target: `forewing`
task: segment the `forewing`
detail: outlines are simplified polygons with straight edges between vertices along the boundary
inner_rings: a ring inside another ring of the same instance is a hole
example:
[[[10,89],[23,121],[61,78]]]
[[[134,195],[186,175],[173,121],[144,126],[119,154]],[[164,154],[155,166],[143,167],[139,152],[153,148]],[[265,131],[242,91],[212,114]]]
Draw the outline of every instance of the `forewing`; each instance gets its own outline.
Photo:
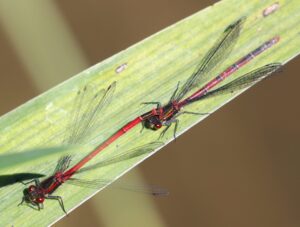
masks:
[[[104,108],[108,106],[111,101],[112,100],[116,85],[116,81],[109,86],[107,90],[101,89],[103,90],[96,91],[90,86],[86,86],[77,93],[77,96],[72,109],[72,113],[66,131],[68,132],[65,138],[64,143],[69,144],[83,144],[87,143],[91,135],[97,127],[101,119],[100,113],[103,112]]]
[[[196,70],[188,79],[177,94],[174,96],[172,101],[176,100],[178,101],[184,97],[188,92],[194,88],[199,88],[204,85],[204,83],[208,81],[210,77],[215,75],[214,72],[217,67],[226,59],[232,50],[238,38],[242,25],[246,18],[242,18],[237,21],[226,28],[222,35],[209,51],[200,63],[196,69]]]
[[[94,169],[99,168],[113,164],[123,161],[128,160],[145,155],[152,153],[155,149],[163,145],[163,143],[161,142],[153,142],[124,152],[122,152],[113,156],[103,160],[93,165],[88,166],[78,171],[77,173],[79,173]]]
[[[53,175],[58,172],[62,172],[61,173],[68,169],[69,166],[71,161],[71,156],[69,155],[65,155],[67,156],[62,156],[58,161],[55,169]]]
[[[168,190],[156,185],[149,185],[143,186],[145,185],[140,186],[128,184],[120,183],[119,184],[118,182],[113,184],[114,187],[120,189],[128,190],[132,191],[145,193],[157,196],[165,196],[169,194]],[[69,180],[65,182],[65,183],[81,187],[95,189],[100,189],[114,182],[114,180],[105,180],[95,179],[91,180],[74,178],[70,178]]]

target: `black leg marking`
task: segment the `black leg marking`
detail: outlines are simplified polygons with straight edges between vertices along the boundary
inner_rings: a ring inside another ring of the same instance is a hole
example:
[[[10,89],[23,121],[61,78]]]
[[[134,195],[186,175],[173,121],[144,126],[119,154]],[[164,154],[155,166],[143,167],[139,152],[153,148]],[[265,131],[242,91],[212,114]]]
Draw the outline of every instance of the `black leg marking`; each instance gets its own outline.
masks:
[[[160,134],[158,139],[159,139],[163,138],[168,129],[170,128],[171,124],[165,124],[165,126],[166,126]]]
[[[142,127],[140,131],[140,133],[142,133],[145,127],[144,123],[142,121],[141,127]]]
[[[24,184],[22,185],[27,185],[33,183],[34,182],[36,186],[40,186],[40,182],[39,179],[35,179],[31,180],[27,182],[20,181],[20,183]]]
[[[169,103],[173,101],[179,88],[180,80],[177,84],[176,88],[173,93],[170,99]]]
[[[38,203],[33,203],[35,204],[27,204],[27,206],[35,210],[40,211],[40,207]]]
[[[178,115],[182,114],[186,114],[199,115],[208,115],[211,113],[200,113],[187,111],[183,111],[178,114]]]
[[[39,210],[44,209],[44,207],[43,203],[37,203],[38,210],[41,211]]]
[[[159,139],[164,137],[165,134],[172,124],[173,123],[175,123],[174,134],[174,139],[176,139],[176,133],[178,126],[179,120],[175,118],[174,118],[170,120],[165,122],[164,123],[163,125],[167,127],[162,131],[162,132],[159,137]]]
[[[62,197],[58,196],[55,196],[49,195],[45,198],[49,199],[53,199],[58,201],[60,205],[60,206],[65,214],[67,215],[67,213],[64,207],[64,203],[63,202]]]
[[[173,137],[174,135],[174,139],[176,142],[176,133],[178,128],[179,122],[179,120],[177,119],[175,119],[175,123],[174,132]]]
[[[17,205],[19,206],[23,204],[25,200],[24,196],[22,199],[22,201]]]
[[[30,207],[30,208],[35,210],[40,211],[40,207],[38,203],[29,203],[31,204],[27,203],[26,202],[26,206]],[[23,205],[23,204],[25,200],[24,197],[21,202],[21,203],[18,204],[18,206]]]
[[[157,109],[160,108],[161,108],[162,104],[159,102],[143,102],[142,104],[148,105],[151,104],[157,105],[156,109],[157,107]]]

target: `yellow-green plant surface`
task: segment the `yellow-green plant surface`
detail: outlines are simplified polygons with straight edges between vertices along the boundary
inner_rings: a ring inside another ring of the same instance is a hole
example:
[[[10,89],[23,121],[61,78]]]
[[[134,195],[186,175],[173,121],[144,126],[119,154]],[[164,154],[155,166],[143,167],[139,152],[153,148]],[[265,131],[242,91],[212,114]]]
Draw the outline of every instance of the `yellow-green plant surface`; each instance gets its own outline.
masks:
[[[296,56],[300,50],[300,4],[298,0],[277,0],[280,9],[266,17],[263,16],[263,10],[275,3],[271,0],[254,0],[250,1],[232,0],[224,0],[193,15],[102,62],[84,71],[78,75],[43,94],[2,117],[0,121],[0,155],[35,149],[39,147],[48,147],[60,145],[62,136],[67,130],[66,123],[69,116],[72,103],[78,89],[88,83],[92,85],[96,90],[108,87],[113,81],[117,81],[117,88],[112,102],[102,114],[102,118],[88,144],[99,144],[115,132],[122,126],[151,107],[141,105],[142,102],[155,101],[166,102],[174,90],[178,81],[184,82],[193,71],[198,63],[227,26],[243,16],[247,18],[237,44],[232,53],[220,67],[220,71],[277,34],[281,37],[280,42],[259,56],[233,76],[235,78],[257,67],[273,62],[285,63]],[[46,226],[53,223],[64,215],[56,201],[45,201],[45,209],[39,212],[26,206],[17,206],[21,199],[24,186],[20,184],[0,188],[0,226]],[[92,163],[137,146],[156,140],[160,132],[145,130],[140,134],[141,127],[136,127],[102,152]],[[101,179],[112,180],[119,177],[146,157],[144,156],[81,174],[86,179]],[[1,175],[26,172],[39,173],[48,175],[52,173],[58,157],[54,155],[48,158],[38,159],[26,163],[1,170]],[[65,184],[54,193],[63,197],[66,209],[70,211],[99,190],[78,187]],[[191,111],[198,112],[212,112],[233,98],[237,94],[232,94],[203,101],[185,108]],[[178,135],[204,118],[204,116],[181,115]],[[73,156],[73,164],[92,150],[84,147]],[[173,138],[171,129],[162,140],[167,143]],[[125,63],[128,67],[118,74],[116,69]]]

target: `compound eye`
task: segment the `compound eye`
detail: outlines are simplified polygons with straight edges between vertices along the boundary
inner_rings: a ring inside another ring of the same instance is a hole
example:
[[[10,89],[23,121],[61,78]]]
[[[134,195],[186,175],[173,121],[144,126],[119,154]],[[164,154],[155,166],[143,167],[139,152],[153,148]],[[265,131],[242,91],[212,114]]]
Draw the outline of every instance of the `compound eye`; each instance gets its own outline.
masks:
[[[36,190],[36,186],[32,185],[30,187],[29,185],[28,191],[31,192],[35,191]]]
[[[44,202],[44,198],[42,197],[40,197],[36,199],[36,202],[39,203],[43,203]]]
[[[155,128],[158,129],[159,129],[163,126],[162,125],[161,123],[157,123],[156,125],[155,123]]]

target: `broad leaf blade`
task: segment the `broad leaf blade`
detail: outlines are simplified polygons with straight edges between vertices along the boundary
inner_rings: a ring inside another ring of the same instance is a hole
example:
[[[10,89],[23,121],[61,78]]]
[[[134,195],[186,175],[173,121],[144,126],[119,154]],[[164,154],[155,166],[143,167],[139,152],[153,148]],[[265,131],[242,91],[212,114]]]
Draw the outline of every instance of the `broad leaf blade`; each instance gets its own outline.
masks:
[[[299,32],[300,28],[300,6],[298,0],[280,1],[281,8],[267,17],[262,16],[263,10],[275,2],[270,0],[260,1],[224,0],[170,27],[85,71],[7,114],[0,119],[0,154],[4,154],[9,151],[31,149],[38,146],[57,145],[57,139],[66,129],[64,122],[69,116],[73,98],[76,94],[77,90],[89,83],[100,88],[107,88],[113,81],[117,81],[116,93],[109,107],[102,116],[102,123],[95,131],[96,136],[90,140],[90,144],[98,144],[102,142],[123,125],[152,107],[143,107],[139,104],[148,101],[159,101],[163,103],[170,99],[171,95],[179,81],[184,82],[191,74],[202,58],[227,26],[243,16],[247,17],[239,39],[232,53],[220,67],[220,71],[264,42],[277,35],[281,37],[280,42],[247,65],[232,77],[225,81],[225,83],[260,66],[275,62],[280,62],[284,64],[299,54],[300,50]],[[38,212],[26,207],[16,207],[22,196],[22,185],[13,185],[0,190],[0,198],[11,198],[0,203],[0,221],[5,226],[45,226],[58,220],[63,214],[56,201],[46,201],[44,211]],[[107,157],[118,152],[138,146],[157,139],[160,132],[156,132],[144,130],[142,135],[138,126],[103,152],[98,156]],[[66,209],[70,210],[94,194],[97,190],[77,188],[66,184],[55,192],[64,198]],[[116,179],[142,160],[125,161],[91,173],[82,173],[87,178]],[[220,107],[233,98],[237,94],[229,94],[192,105],[187,109],[194,112],[212,112]],[[36,165],[14,166],[14,172],[24,172],[50,174],[55,167],[57,159],[51,159]],[[180,117],[179,135],[192,126],[204,118],[202,116],[184,116]],[[77,152],[74,158],[74,163],[87,154],[90,150]],[[120,73],[116,73],[115,69],[126,63],[128,67]],[[172,132],[164,138],[165,142],[172,140]]]

